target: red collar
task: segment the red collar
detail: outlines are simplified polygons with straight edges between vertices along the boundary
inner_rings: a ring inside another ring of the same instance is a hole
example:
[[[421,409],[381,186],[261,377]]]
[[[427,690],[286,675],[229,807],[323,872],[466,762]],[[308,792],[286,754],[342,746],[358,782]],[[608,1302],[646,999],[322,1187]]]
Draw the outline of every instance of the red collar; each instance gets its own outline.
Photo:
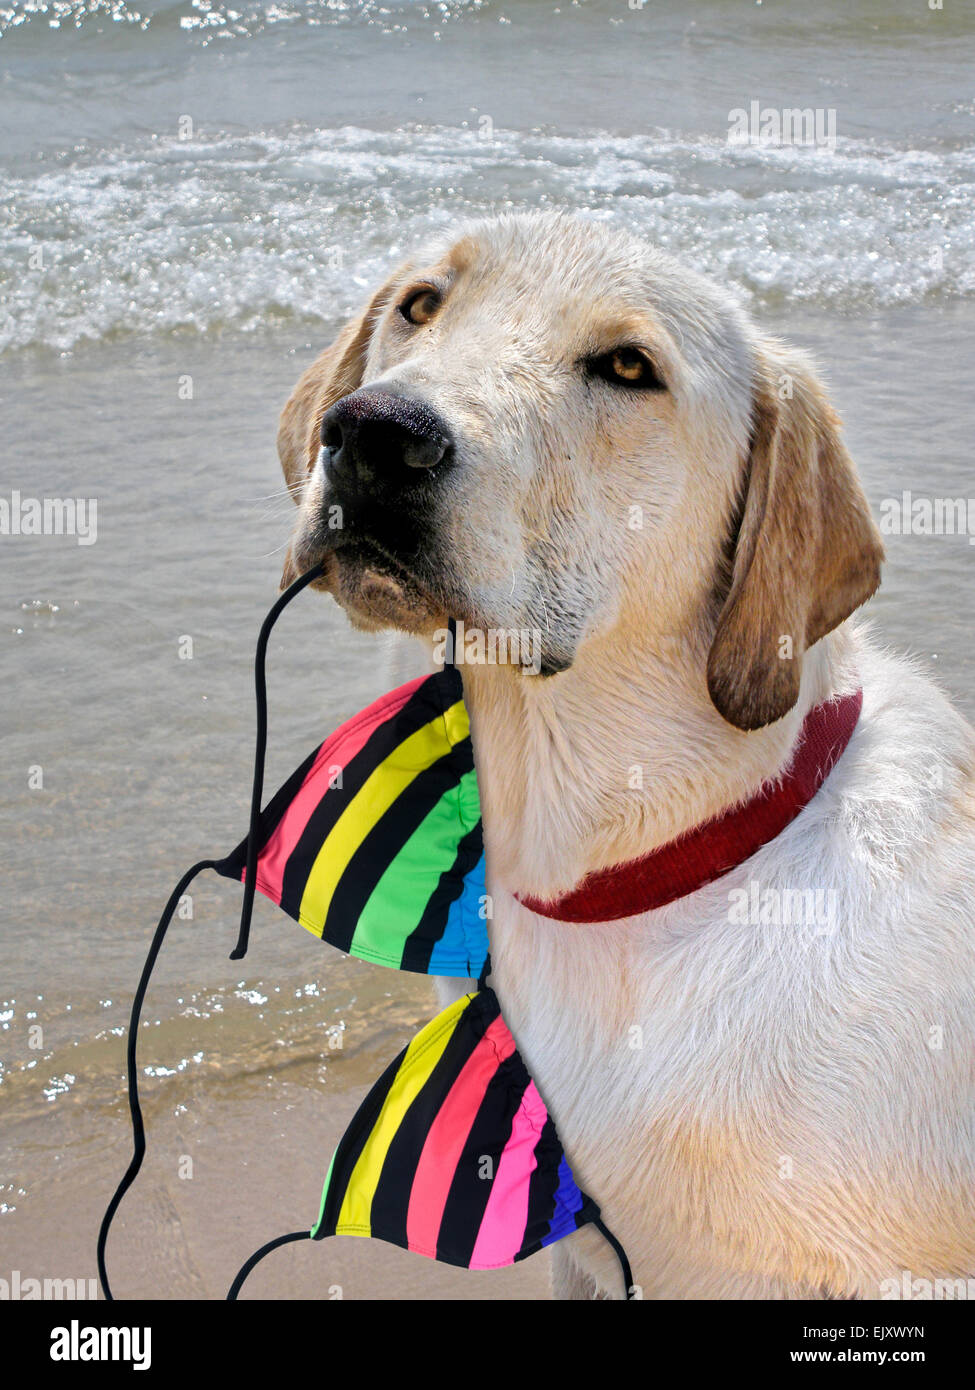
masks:
[[[662,906],[695,891],[737,867],[777,836],[812,799],[848,745],[862,708],[862,689],[817,706],[805,717],[791,765],[777,781],[767,784],[753,798],[690,830],[639,859],[589,874],[574,890],[551,902],[517,894],[518,900],[539,915],[566,922],[589,923],[616,920]]]

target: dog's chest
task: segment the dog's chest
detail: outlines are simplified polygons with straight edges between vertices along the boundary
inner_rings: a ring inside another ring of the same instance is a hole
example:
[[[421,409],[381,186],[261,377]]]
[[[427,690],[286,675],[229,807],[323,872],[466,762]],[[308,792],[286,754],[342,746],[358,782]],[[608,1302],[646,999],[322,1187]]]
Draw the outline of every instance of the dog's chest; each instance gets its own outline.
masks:
[[[492,930],[493,978],[506,1018],[559,1130],[576,1176],[623,1238],[641,1278],[675,1289],[699,1290],[716,1269],[733,1272],[740,1259],[738,1232],[749,1232],[755,1267],[768,1267],[767,1249],[781,1245],[783,1211],[814,1206],[820,1175],[807,1171],[809,1128],[803,1113],[816,1109],[812,1097],[796,1098],[787,1085],[769,1085],[770,1073],[781,1080],[796,1072],[796,1039],[785,1016],[788,961],[755,952],[746,934],[728,930],[727,916],[693,921],[666,932],[636,920],[583,927],[539,918],[509,898],[498,902]],[[595,1274],[612,1280],[612,1266]]]
[[[735,1098],[739,1103],[749,1089],[749,1071],[758,1058],[749,1046],[751,997],[742,990],[737,1004],[741,1012],[732,1029],[720,1023],[730,1002],[728,971],[739,975],[745,967],[720,945],[723,924],[703,925],[682,941],[654,934],[639,921],[581,926],[540,918],[510,899],[499,904],[492,930],[493,976],[508,1022],[568,1144],[571,1135],[577,1162],[589,1157],[599,1165],[607,1153],[642,1153],[645,1167],[647,1134],[654,1133],[657,1145],[684,1142],[690,1126],[702,1129]]]

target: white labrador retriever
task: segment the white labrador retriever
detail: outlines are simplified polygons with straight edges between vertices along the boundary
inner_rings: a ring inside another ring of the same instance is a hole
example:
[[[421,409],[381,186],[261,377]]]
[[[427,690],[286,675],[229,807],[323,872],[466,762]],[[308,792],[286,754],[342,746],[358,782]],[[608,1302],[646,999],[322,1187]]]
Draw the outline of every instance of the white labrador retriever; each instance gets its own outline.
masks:
[[[890,1297],[904,1280],[975,1276],[975,734],[936,688],[908,664],[876,650],[847,620],[878,586],[882,548],[831,407],[804,356],[760,335],[727,294],[632,237],[586,220],[541,214],[475,224],[402,266],[301,379],[282,416],[279,453],[300,513],[284,577],[329,555],[327,586],[357,626],[431,635],[451,613],[471,628],[539,632],[541,674],[495,664],[463,668],[481,785],[492,905],[493,978],[513,1032],[557,1122],[577,1176],[626,1245],[645,1298]],[[863,711],[849,744],[818,793],[782,832],[729,871],[664,905],[610,920],[571,922],[530,910],[521,899],[559,900],[595,871],[632,862],[733,806],[745,805],[789,766],[809,710],[863,686]],[[555,1247],[555,1292],[566,1297],[615,1296],[619,1276],[612,1253],[590,1228]],[[816,912],[782,915],[781,903],[816,903]]]

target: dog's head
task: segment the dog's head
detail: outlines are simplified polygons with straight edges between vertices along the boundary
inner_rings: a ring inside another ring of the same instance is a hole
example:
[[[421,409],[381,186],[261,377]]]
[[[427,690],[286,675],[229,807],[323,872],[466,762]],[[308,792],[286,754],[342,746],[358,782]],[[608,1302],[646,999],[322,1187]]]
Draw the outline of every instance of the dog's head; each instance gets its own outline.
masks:
[[[569,668],[587,642],[626,622],[647,636],[685,634],[717,710],[738,728],[761,728],[797,702],[802,653],[867,599],[878,585],[882,546],[833,413],[807,362],[783,345],[761,339],[728,295],[640,241],[590,220],[539,214],[475,224],[400,267],[299,382],[282,416],[278,451],[300,514],[285,568],[286,581],[324,558],[327,586],[358,626],[430,632],[451,614],[480,629],[539,631],[543,675]]]

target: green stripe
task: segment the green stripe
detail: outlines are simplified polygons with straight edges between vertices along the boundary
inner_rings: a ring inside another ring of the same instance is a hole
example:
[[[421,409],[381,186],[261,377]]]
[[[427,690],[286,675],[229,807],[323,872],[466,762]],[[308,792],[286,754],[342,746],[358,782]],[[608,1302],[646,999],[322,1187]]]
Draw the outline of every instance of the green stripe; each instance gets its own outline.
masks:
[[[336,1153],[333,1152],[324,1184],[322,1193],[318,1218],[310,1233],[312,1239],[314,1239],[324,1217],[325,1207],[335,1162]]]
[[[361,958],[400,965],[406,940],[415,929],[431,896],[437,887],[441,876],[456,861],[458,841],[476,824],[480,811],[475,769],[461,776],[460,782],[443,795],[389,864],[377,883],[362,911],[349,949],[350,953]]]

